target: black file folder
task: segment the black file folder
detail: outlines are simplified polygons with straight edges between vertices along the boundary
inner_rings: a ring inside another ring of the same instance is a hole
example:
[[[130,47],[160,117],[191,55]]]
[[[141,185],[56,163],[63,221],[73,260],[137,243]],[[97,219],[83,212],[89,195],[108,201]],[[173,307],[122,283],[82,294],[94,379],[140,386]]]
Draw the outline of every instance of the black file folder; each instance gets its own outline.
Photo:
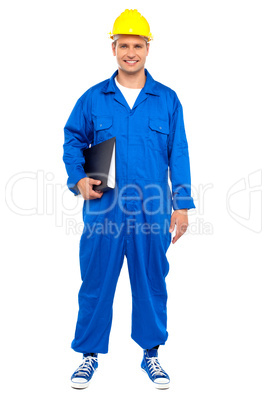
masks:
[[[99,190],[105,192],[111,189],[115,188],[116,178],[116,136],[111,138],[84,150],[83,154],[85,158],[84,170],[88,177],[96,180],[100,180],[103,182],[99,185],[93,185],[93,190]]]

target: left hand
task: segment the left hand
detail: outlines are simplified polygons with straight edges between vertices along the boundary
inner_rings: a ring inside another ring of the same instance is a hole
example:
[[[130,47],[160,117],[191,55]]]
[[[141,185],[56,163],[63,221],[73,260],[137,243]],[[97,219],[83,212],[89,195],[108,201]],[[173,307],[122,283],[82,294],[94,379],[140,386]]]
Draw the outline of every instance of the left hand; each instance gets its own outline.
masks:
[[[170,227],[168,231],[173,232],[176,224],[176,231],[175,235],[172,240],[173,245],[186,231],[188,226],[188,218],[187,209],[179,209],[181,210],[176,210],[172,213]]]

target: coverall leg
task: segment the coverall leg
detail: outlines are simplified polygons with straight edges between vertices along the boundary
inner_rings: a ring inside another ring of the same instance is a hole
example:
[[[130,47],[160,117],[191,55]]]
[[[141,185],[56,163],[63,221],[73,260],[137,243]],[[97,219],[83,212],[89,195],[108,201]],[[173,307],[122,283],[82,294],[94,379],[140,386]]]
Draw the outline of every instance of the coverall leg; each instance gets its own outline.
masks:
[[[114,189],[107,192],[104,198],[94,201],[84,201],[83,215],[84,221],[84,230],[80,242],[80,264],[82,283],[78,296],[79,304],[78,317],[74,339],[71,346],[75,351],[83,353],[107,353],[112,320],[112,308],[116,286],[124,260],[124,256],[126,256],[132,292],[132,330],[131,337],[144,349],[148,349],[159,344],[164,344],[168,337],[166,303],[167,305],[167,293],[165,279],[169,269],[169,265],[166,254],[171,238],[171,233],[162,234],[164,227],[159,225],[159,220],[149,213],[142,211],[143,201],[132,201],[130,197],[137,197],[137,194],[131,187],[128,191],[129,202],[126,198],[122,207],[115,205],[111,211],[100,214],[104,209],[113,204],[116,196]],[[92,216],[86,213],[86,206],[92,211],[92,207],[89,207],[90,203],[96,208],[96,215]],[[168,228],[169,219],[165,223],[165,232]],[[152,228],[153,223],[158,225]]]

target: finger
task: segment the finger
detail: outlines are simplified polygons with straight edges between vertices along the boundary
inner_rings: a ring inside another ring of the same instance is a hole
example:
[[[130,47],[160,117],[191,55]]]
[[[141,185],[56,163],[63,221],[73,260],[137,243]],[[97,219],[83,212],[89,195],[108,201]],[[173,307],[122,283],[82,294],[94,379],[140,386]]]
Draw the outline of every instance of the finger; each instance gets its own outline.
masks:
[[[188,225],[184,224],[180,226],[179,229],[176,230],[176,233],[172,241],[174,243],[186,232]]]
[[[90,197],[99,198],[101,198],[103,194],[103,192],[97,192],[93,190],[91,190],[90,195]]]
[[[182,224],[180,228],[180,232],[182,236],[187,230],[188,225],[186,224]]]
[[[93,185],[97,185],[101,184],[101,180],[97,180],[95,179],[89,178],[89,183]]]
[[[169,229],[170,232],[174,232],[173,231],[175,227],[175,223],[176,225],[178,222],[175,218],[172,218],[171,221]]]
[[[180,233],[176,230],[175,236],[173,237],[172,242],[173,244],[178,240],[181,235],[178,234]]]
[[[171,224],[169,228],[169,232],[173,232],[175,225],[173,225]]]

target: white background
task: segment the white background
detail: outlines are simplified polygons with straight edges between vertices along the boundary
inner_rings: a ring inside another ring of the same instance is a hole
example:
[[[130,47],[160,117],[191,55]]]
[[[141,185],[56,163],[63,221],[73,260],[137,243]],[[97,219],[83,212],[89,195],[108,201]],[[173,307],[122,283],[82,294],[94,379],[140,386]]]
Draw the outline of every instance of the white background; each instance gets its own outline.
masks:
[[[2,186],[1,209],[1,392],[5,393],[4,401],[22,400],[33,401],[61,400],[70,401],[107,400],[111,399],[190,401],[266,401],[267,348],[266,301],[266,223],[264,217],[266,170],[266,17],[264,1],[195,1],[133,1],[99,2],[59,0],[33,1],[3,1],[1,8],[1,180]],[[142,349],[130,339],[131,315],[131,295],[126,260],[119,280],[114,303],[114,315],[108,355],[99,355],[99,369],[88,389],[81,391],[72,390],[68,379],[81,362],[81,356],[70,348],[77,317],[77,294],[81,283],[78,260],[82,199],[74,197],[66,187],[66,171],[62,160],[63,128],[76,101],[89,87],[110,77],[118,67],[111,51],[111,41],[108,35],[115,19],[126,8],[137,8],[148,20],[154,37],[146,65],[152,77],[175,90],[183,106],[191,163],[192,184],[196,210],[190,210],[190,226],[186,235],[168,249],[170,270],[167,280],[168,294],[168,342],[159,349],[160,362],[173,380],[169,391],[156,391],[140,369]]]

